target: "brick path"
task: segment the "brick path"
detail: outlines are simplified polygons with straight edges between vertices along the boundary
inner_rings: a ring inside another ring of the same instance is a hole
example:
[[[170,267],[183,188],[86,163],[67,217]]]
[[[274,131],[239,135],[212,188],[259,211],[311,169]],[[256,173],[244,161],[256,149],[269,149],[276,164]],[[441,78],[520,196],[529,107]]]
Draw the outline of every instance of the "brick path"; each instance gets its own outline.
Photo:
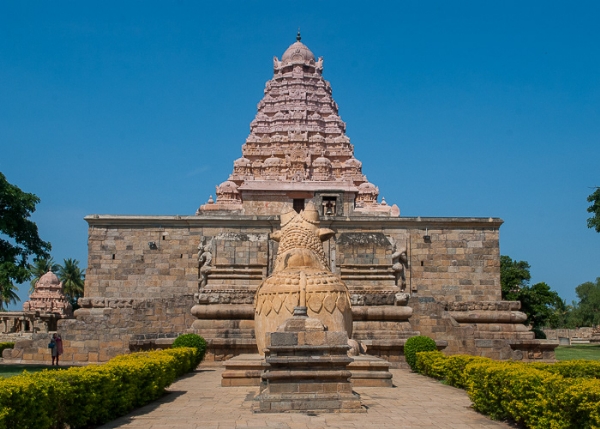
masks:
[[[395,388],[360,387],[355,389],[361,396],[363,406],[369,407],[367,413],[329,414],[312,415],[298,414],[253,414],[251,410],[253,397],[258,393],[258,387],[220,387],[222,367],[201,367],[196,372],[180,379],[169,388],[169,393],[157,401],[101,427],[105,428],[181,429],[277,428],[286,429],[347,428],[441,428],[464,429],[487,428],[510,428],[507,424],[490,420],[470,409],[470,401],[464,391],[443,385],[436,381],[401,369],[392,370]]]

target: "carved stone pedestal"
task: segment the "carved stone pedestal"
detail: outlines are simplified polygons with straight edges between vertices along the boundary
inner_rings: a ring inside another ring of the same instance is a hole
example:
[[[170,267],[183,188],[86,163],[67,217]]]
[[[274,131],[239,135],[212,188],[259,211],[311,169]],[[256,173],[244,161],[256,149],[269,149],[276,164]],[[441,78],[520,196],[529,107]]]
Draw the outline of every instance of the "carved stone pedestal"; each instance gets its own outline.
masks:
[[[314,412],[318,413],[343,412],[365,412],[360,403],[360,396],[352,390],[350,379],[351,374],[347,367],[353,359],[347,356],[348,346],[348,335],[341,331],[327,332],[320,320],[306,317],[306,307],[296,307],[295,315],[278,328],[277,332],[270,333],[265,353],[267,362],[270,366],[262,375],[261,391],[254,412]]]

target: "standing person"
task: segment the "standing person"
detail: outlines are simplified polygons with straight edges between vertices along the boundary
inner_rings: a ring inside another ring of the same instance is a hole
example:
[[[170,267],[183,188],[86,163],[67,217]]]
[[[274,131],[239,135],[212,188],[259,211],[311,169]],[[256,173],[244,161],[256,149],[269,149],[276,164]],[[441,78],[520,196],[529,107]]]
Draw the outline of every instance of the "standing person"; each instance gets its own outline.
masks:
[[[60,335],[61,334],[55,334],[56,338],[55,339],[57,352],[56,359],[56,363],[57,367],[59,363],[59,358],[63,353],[63,346],[62,339]]]
[[[57,334],[53,334],[51,338],[50,342],[48,345],[51,351],[52,361],[52,365],[55,365],[55,361],[56,361],[58,365],[58,350],[56,340]]]

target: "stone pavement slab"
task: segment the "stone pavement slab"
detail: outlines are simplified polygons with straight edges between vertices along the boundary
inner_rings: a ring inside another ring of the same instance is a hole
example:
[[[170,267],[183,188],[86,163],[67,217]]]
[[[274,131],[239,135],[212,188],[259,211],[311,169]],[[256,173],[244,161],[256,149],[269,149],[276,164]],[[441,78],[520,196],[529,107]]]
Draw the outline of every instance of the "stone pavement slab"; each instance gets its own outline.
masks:
[[[442,384],[435,380],[413,373],[405,369],[392,369],[394,388],[358,387],[353,389],[360,394],[363,406],[367,408],[367,413],[329,414],[253,414],[252,409],[253,398],[258,394],[258,386],[238,387],[222,387],[220,383],[223,367],[200,367],[197,371],[180,379],[171,386],[165,396],[152,403],[101,427],[105,429],[121,428],[158,429],[232,429],[237,428],[304,429],[327,428],[351,429],[374,428],[447,428],[451,429],[510,428],[508,424],[491,420],[470,408],[471,402],[464,391]]]

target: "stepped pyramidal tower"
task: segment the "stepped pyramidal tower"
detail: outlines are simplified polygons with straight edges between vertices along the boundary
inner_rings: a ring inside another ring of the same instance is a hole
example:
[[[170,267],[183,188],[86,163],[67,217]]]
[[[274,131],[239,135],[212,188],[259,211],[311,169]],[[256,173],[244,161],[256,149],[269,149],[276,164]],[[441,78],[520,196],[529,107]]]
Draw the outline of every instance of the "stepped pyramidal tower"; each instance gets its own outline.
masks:
[[[234,161],[233,171],[228,180],[216,187],[216,202],[212,200],[199,208],[197,214],[213,214],[228,212],[257,215],[280,214],[284,205],[291,203],[297,211],[303,209],[305,200],[315,198],[321,215],[357,215],[400,216],[397,205],[389,206],[384,202],[378,203],[379,188],[369,182],[362,172],[362,163],[354,157],[353,147],[345,133],[346,125],[339,116],[337,103],[333,100],[331,86],[323,77],[323,58],[316,59],[307,46],[302,43],[299,32],[296,40],[285,52],[280,61],[276,56],[273,61],[274,77],[266,83],[263,99],[259,102],[257,115],[250,125],[250,134],[242,147],[242,157]]]

